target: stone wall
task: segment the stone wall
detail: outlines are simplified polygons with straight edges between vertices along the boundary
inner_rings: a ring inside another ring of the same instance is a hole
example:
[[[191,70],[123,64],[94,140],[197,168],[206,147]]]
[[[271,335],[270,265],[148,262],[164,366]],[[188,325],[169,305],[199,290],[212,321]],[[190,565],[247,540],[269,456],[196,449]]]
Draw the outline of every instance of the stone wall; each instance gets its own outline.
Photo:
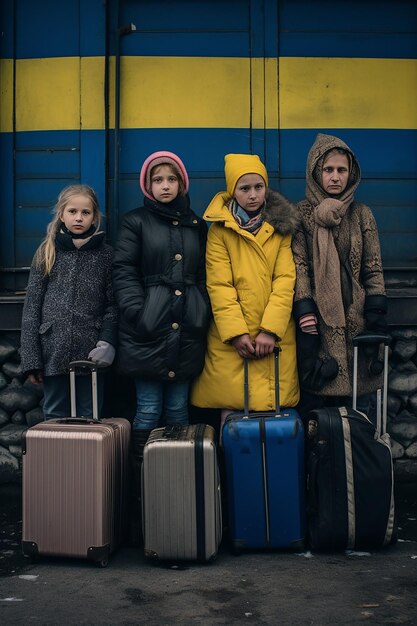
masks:
[[[42,405],[42,387],[31,384],[22,374],[20,367],[20,334],[16,332],[0,333],[0,483],[21,482],[21,459],[22,455],[21,440],[23,432],[29,427],[43,420]]]
[[[19,349],[20,345],[20,337],[18,332],[0,333],[0,483],[19,482],[21,478],[21,459],[22,455],[21,444],[22,433],[29,427],[43,420],[42,405],[42,388],[29,382],[21,373]],[[417,327],[411,328],[391,328],[390,333],[393,340],[391,348],[388,402],[388,431],[391,436],[393,456],[395,460],[396,475],[406,479],[417,480]]]
[[[405,477],[410,476],[417,478],[417,327],[411,328],[390,328],[390,334],[392,338],[388,395],[388,431],[391,436],[392,450],[397,474]]]

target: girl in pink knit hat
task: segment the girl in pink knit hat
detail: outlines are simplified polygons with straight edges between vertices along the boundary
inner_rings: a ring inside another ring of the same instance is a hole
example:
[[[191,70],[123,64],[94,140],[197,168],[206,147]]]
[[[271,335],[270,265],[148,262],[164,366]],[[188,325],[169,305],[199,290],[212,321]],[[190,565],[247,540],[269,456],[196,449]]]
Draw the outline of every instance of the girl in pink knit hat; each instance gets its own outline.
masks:
[[[135,465],[135,497],[139,519],[140,503],[140,467],[143,457],[143,449],[151,430],[161,424],[188,424],[188,398],[190,381],[200,373],[204,364],[207,328],[210,315],[209,299],[206,291],[205,256],[207,229],[205,222],[191,210],[188,193],[189,178],[182,160],[173,152],[161,151],[152,154],[144,161],[140,174],[140,187],[145,197],[143,206],[126,214],[121,225],[115,251],[113,283],[120,314],[118,360],[119,370],[135,379],[137,407],[133,422],[132,454]]]

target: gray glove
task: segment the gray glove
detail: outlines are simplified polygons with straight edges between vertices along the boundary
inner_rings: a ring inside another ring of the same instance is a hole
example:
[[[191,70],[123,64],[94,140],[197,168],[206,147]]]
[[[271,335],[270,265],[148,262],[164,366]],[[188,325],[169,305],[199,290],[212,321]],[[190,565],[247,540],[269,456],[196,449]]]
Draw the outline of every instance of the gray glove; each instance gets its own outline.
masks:
[[[88,354],[88,358],[94,362],[99,366],[105,367],[111,365],[114,359],[115,355],[115,348],[109,343],[105,341],[98,341],[95,348]]]

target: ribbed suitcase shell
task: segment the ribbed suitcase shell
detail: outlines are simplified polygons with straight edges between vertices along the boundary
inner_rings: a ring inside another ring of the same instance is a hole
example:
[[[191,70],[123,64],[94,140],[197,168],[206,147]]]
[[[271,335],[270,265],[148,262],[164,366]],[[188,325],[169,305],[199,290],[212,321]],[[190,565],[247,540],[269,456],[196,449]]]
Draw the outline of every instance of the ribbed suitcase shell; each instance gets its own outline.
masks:
[[[233,416],[228,416],[222,432],[226,471],[230,537],[235,552],[248,549],[284,548],[300,549],[304,546],[305,523],[304,428],[295,409],[282,409],[281,414],[277,417],[269,413],[250,414],[249,418]]]
[[[145,446],[142,470],[143,504],[144,553],[148,557],[164,560],[197,560],[202,562],[215,559],[222,536],[221,501],[219,474],[214,429],[209,425],[198,424],[174,430],[160,428],[153,430]]]
[[[106,566],[108,556],[121,540],[124,531],[128,466],[128,453],[131,427],[128,420],[121,418],[106,419],[101,421],[68,418],[46,421],[26,430],[23,446],[23,519],[22,542],[23,552],[28,555],[50,555],[87,558]]]
[[[275,386],[275,411],[249,412],[249,361],[244,359],[244,411],[230,414],[226,419],[222,433],[226,472],[230,538],[235,552],[247,549],[278,548],[300,549],[304,546],[305,522],[304,428],[297,411],[292,408],[280,409],[279,392],[279,348],[275,347],[274,352]]]

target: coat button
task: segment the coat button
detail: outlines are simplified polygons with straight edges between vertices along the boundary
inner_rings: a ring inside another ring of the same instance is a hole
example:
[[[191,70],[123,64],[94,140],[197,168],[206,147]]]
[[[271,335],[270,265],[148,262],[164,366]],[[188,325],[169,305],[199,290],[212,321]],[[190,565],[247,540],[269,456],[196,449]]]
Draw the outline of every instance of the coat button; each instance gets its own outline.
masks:
[[[196,219],[194,219],[192,220],[194,224],[197,224],[198,222],[198,220]]]
[[[175,376],[175,372],[173,371],[169,371],[168,373],[168,377],[170,378],[174,378]]]
[[[180,296],[182,295],[182,291],[181,291],[178,289],[176,289],[174,293],[176,296]]]
[[[172,323],[171,327],[175,330],[177,330],[179,328],[179,324],[175,322],[173,323]]]
[[[175,254],[174,258],[177,262],[178,261],[182,260],[182,255],[178,253],[179,254]]]
[[[175,227],[176,226],[179,224],[179,221],[177,220],[173,220],[172,223]]]

